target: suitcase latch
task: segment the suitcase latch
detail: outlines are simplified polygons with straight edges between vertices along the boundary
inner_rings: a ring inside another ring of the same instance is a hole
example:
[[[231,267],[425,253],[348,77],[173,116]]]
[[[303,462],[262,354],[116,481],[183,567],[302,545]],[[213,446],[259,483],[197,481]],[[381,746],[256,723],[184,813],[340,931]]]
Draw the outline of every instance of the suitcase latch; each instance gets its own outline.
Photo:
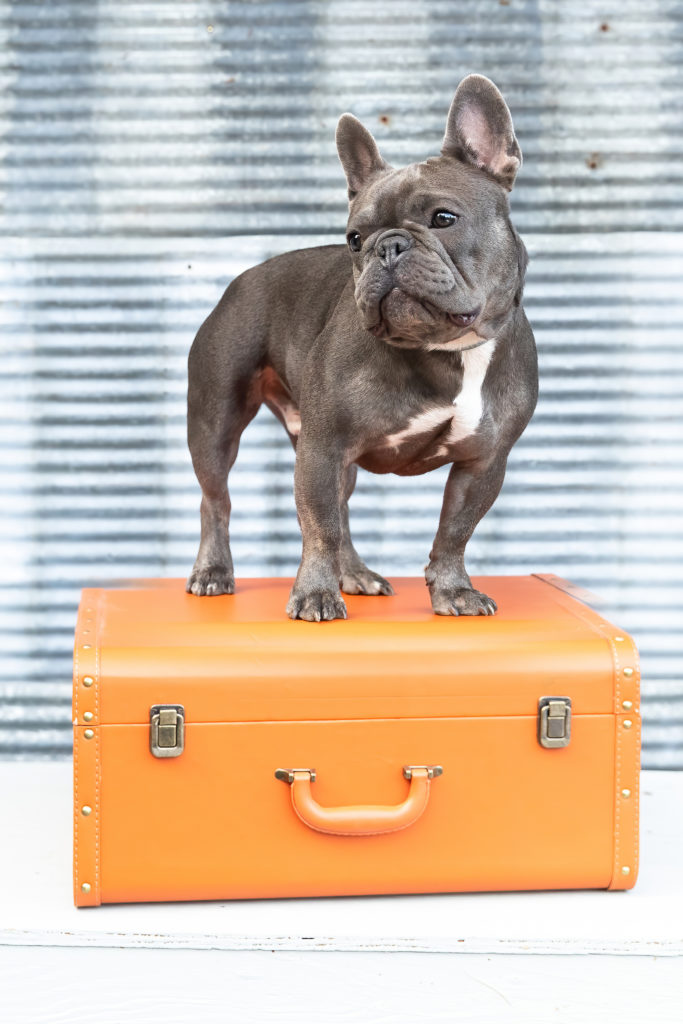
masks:
[[[180,705],[155,705],[150,708],[150,750],[155,757],[161,758],[178,757],[184,750],[184,707]]]
[[[542,747],[549,748],[559,748],[566,747],[570,741],[571,713],[571,699],[567,697],[560,697],[548,696],[539,699],[538,714],[538,740]]]

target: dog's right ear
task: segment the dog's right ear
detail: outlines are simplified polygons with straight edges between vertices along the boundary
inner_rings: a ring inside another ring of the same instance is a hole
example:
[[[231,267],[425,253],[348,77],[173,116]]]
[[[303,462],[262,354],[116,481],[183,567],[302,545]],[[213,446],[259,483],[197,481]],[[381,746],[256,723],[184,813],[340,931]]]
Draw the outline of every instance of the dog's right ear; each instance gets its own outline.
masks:
[[[374,138],[358,119],[349,113],[345,113],[340,117],[336,131],[336,143],[339,157],[347,179],[349,201],[353,199],[360,189],[374,176],[391,168],[381,156]]]

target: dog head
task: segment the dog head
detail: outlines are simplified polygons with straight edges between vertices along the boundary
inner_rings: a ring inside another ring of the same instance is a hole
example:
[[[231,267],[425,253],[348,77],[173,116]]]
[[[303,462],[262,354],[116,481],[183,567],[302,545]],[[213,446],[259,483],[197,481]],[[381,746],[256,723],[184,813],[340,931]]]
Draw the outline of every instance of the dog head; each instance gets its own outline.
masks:
[[[494,336],[514,306],[520,304],[527,259],[526,250],[510,221],[508,195],[522,161],[509,110],[496,86],[485,77],[471,74],[460,83],[450,109],[440,156],[396,170],[382,159],[374,138],[353,115],[343,114],[337,128],[337,149],[348,183],[349,211],[347,240],[353,261],[356,302],[367,330],[389,343],[404,348],[463,350]]]

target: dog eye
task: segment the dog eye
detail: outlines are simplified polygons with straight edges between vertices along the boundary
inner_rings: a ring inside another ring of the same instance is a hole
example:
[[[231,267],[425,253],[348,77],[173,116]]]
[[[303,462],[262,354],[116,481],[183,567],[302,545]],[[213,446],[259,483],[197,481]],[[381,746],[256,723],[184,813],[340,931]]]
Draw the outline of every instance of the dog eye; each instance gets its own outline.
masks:
[[[351,251],[355,252],[359,252],[362,247],[362,242],[360,234],[357,232],[352,232],[347,235],[347,242],[349,247]]]
[[[458,215],[446,210],[439,210],[434,213],[432,219],[431,226],[435,228],[446,228],[455,224],[458,219]]]

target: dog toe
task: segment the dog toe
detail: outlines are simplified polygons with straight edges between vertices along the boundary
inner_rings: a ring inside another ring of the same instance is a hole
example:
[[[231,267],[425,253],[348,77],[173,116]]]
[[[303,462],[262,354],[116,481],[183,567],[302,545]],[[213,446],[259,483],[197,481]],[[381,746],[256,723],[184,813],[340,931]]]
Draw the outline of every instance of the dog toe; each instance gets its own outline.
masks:
[[[309,621],[327,621],[339,618],[347,618],[346,606],[340,594],[329,590],[317,590],[308,593],[300,594],[293,591],[287,606],[287,613],[292,620],[297,618]]]
[[[215,596],[234,593],[234,575],[224,566],[209,566],[194,570],[187,581],[186,591],[196,596]]]
[[[450,590],[446,588],[436,591],[432,591],[432,606],[435,613],[441,615],[490,616],[495,614],[497,610],[497,604],[486,595],[471,588],[460,587]]]
[[[364,566],[342,572],[340,587],[343,592],[348,594],[375,595],[391,596],[395,593],[390,583],[385,578]]]

